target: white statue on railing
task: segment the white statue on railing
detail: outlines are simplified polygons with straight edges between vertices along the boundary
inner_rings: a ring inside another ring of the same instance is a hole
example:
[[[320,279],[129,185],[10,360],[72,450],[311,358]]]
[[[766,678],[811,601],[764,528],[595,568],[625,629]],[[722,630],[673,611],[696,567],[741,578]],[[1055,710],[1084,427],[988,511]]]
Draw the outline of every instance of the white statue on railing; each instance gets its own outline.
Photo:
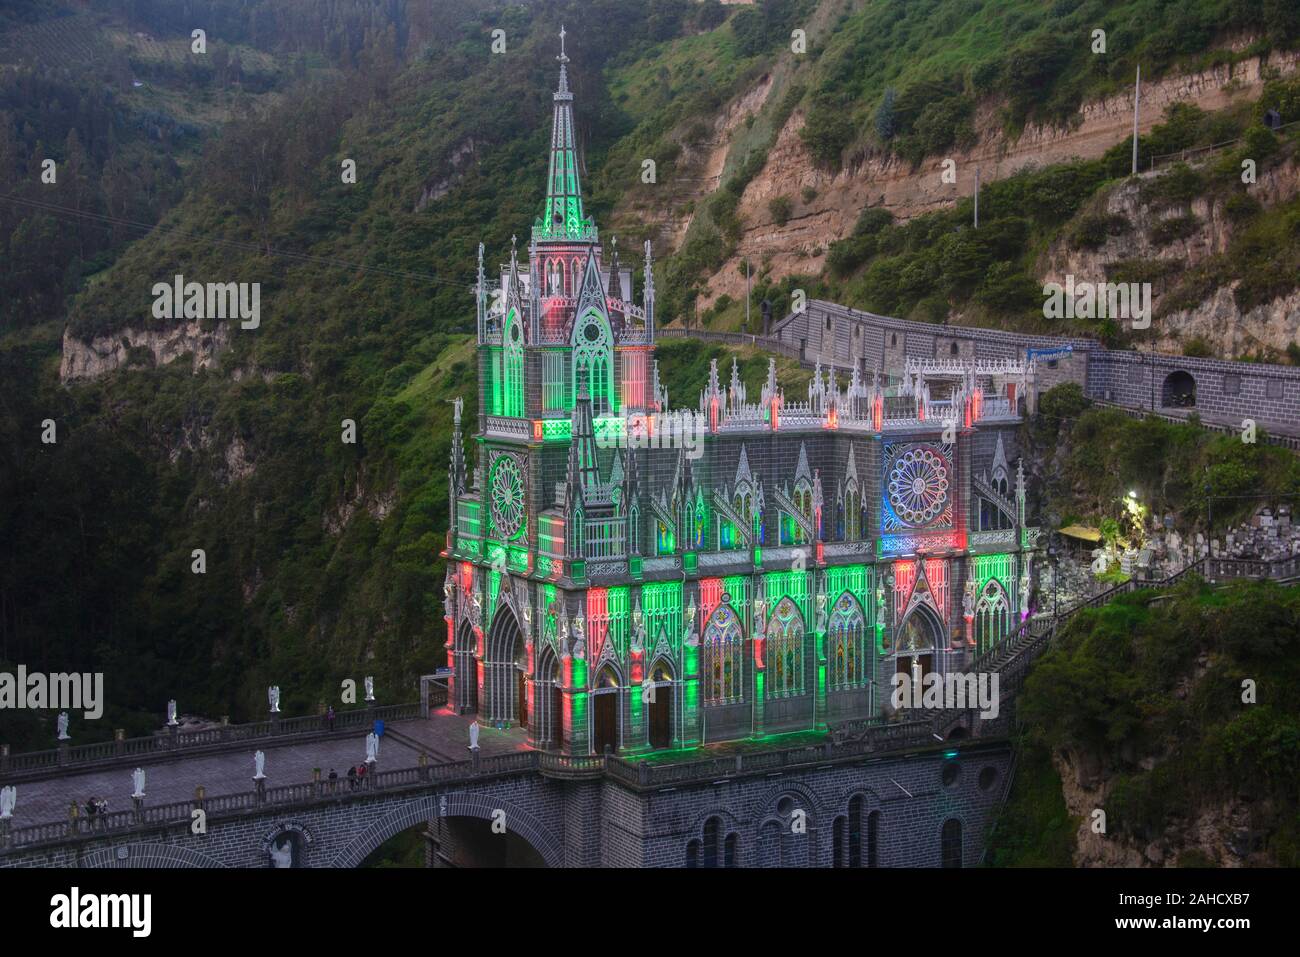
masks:
[[[143,768],[137,767],[133,772],[133,792],[132,797],[138,799],[143,799],[145,796],[145,790],[146,776]]]
[[[377,760],[378,756],[379,740],[373,731],[368,733],[365,740],[366,752],[366,764],[374,764]]]
[[[280,712],[280,700],[281,694],[279,686],[275,685],[268,688],[268,697],[271,713],[275,714]]]
[[[469,750],[474,751],[479,750],[479,738],[480,726],[476,718],[469,724]]]
[[[259,750],[254,754],[255,766],[255,771],[254,780],[264,780],[266,776],[264,772],[265,762],[265,755],[263,751]]]
[[[170,699],[167,705],[167,726],[174,727],[178,725],[177,717],[177,703],[175,699]]]
[[[375,700],[374,693],[374,681],[373,676],[367,676],[364,678],[365,696],[365,701],[372,702]]]
[[[0,819],[10,819],[16,804],[16,788],[10,785],[0,788]]]
[[[68,732],[69,724],[69,717],[68,712],[64,711],[59,713],[57,720],[57,737],[59,741],[65,741],[70,740],[70,736]]]

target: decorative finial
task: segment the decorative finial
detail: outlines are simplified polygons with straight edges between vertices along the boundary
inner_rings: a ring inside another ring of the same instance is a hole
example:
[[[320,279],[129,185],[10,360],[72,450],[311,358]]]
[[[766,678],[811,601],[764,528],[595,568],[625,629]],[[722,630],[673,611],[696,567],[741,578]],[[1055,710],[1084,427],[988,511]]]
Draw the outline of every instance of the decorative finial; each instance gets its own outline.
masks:
[[[562,24],[562,26],[559,35],[561,42],[561,52],[557,59],[562,63],[568,63],[568,58],[564,49],[564,41],[566,36],[566,32]]]
[[[511,240],[512,246],[512,255],[515,250],[517,245],[517,235],[513,234]]]

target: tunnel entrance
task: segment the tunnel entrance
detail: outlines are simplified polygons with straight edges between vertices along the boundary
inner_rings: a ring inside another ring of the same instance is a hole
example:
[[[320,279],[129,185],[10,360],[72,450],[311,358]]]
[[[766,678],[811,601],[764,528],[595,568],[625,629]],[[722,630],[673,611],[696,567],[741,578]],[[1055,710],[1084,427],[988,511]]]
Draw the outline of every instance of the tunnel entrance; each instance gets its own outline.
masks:
[[[1169,374],[1165,379],[1162,387],[1161,400],[1162,407],[1179,408],[1190,408],[1196,406],[1196,381],[1189,372],[1178,370]]]

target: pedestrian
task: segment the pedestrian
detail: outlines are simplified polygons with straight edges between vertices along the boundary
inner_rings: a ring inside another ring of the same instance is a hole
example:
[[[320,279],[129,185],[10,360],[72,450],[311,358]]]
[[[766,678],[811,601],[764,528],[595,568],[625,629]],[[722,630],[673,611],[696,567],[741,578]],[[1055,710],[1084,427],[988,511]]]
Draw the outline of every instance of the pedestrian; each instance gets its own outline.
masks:
[[[364,780],[367,772],[366,764],[362,764],[358,766],[357,772],[358,784],[364,784]]]
[[[357,786],[357,770],[355,766],[351,766],[348,770],[347,774],[350,789],[355,790]]]
[[[335,712],[333,707],[331,704],[327,710],[326,715],[328,727],[328,730],[332,732],[334,730]]]
[[[376,738],[382,739],[384,732],[384,721],[378,717],[374,722],[373,729]]]
[[[336,790],[338,778],[338,774],[334,768],[330,768],[328,776],[329,786],[330,793],[332,793]]]

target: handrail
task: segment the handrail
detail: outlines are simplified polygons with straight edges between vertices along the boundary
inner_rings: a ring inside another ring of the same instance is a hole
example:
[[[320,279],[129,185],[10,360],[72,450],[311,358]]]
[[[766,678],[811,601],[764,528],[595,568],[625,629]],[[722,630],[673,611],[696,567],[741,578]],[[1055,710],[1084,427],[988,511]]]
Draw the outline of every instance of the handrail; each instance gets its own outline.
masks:
[[[332,730],[325,715],[298,716],[273,722],[268,720],[236,725],[222,725],[197,731],[162,733],[149,736],[4,755],[0,754],[0,773],[5,779],[50,768],[71,770],[89,765],[174,757],[179,753],[227,750],[242,743],[265,740],[280,745],[304,738],[340,731],[368,728],[374,720],[395,721],[419,716],[419,702],[345,710],[336,712]]]

